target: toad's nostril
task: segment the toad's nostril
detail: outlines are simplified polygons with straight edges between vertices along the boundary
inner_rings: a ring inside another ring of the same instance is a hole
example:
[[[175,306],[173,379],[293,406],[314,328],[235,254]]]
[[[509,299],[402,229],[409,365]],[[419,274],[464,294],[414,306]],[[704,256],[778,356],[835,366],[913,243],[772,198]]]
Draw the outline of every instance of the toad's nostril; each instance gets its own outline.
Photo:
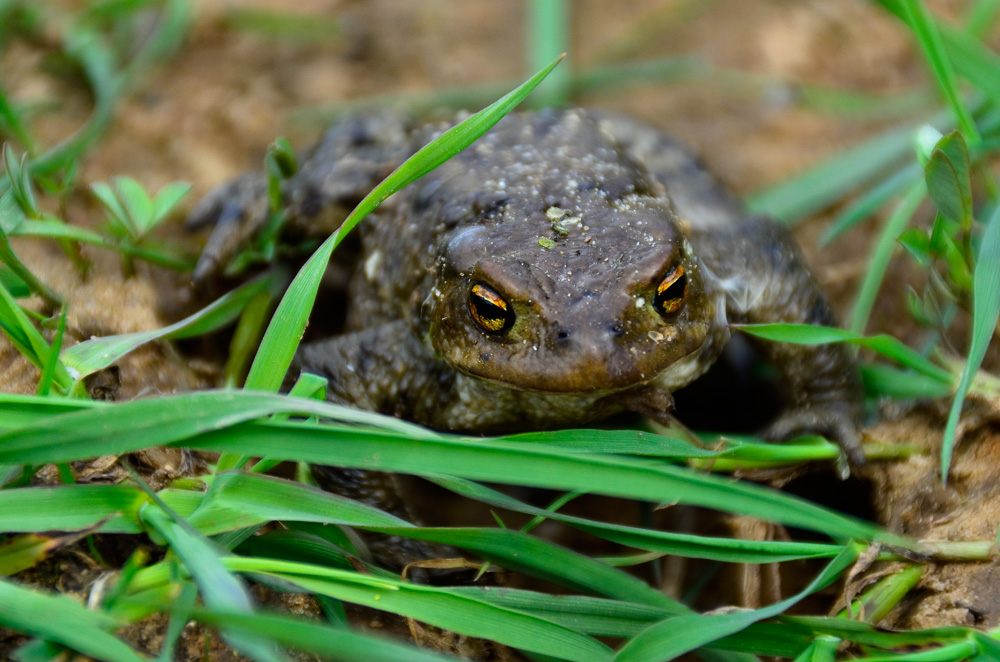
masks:
[[[617,338],[621,337],[624,333],[624,326],[620,323],[616,323],[610,327],[609,330],[610,333],[613,338]]]

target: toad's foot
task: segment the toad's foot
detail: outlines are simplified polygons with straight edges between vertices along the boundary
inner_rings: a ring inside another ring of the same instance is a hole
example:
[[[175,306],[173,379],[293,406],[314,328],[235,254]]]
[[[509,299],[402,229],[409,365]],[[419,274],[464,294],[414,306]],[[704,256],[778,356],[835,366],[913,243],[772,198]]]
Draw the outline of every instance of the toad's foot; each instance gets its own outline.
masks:
[[[841,402],[827,402],[800,406],[785,412],[766,428],[764,436],[773,440],[785,440],[801,434],[821,434],[840,446],[852,466],[857,467],[863,466],[866,461],[861,441],[862,437],[858,426],[856,407],[849,403]]]

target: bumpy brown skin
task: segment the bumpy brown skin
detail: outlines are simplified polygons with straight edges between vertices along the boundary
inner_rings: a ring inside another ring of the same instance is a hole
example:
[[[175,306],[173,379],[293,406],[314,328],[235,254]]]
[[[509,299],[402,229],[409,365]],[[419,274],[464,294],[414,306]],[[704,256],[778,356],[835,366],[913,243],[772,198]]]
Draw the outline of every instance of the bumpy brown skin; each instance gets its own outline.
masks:
[[[296,366],[329,378],[329,398],[450,431],[486,433],[583,425],[626,409],[665,420],[672,405],[671,392],[701,375],[717,359],[730,335],[728,322],[802,322],[833,325],[832,312],[788,234],[765,218],[752,217],[684,148],[653,128],[628,118],[580,110],[552,111],[509,116],[458,156],[389,199],[358,228],[362,246],[349,287],[348,333],[302,347]],[[343,118],[303,160],[299,173],[285,183],[288,222],[294,233],[330,233],[359,199],[408,156],[448,126],[414,126],[394,114]],[[852,356],[840,345],[814,347],[760,342],[759,349],[778,366],[788,390],[789,409],[770,430],[776,438],[803,431],[823,432],[837,440],[854,463],[863,462],[857,425],[861,390]],[[211,272],[265,222],[266,208],[262,178],[251,174],[214,190],[191,215],[194,222],[218,222],[198,272]],[[474,284],[486,284],[504,299],[515,317],[504,333],[489,332],[477,324],[469,308]],[[681,307],[664,315],[655,305],[657,285],[679,264],[688,283]]]

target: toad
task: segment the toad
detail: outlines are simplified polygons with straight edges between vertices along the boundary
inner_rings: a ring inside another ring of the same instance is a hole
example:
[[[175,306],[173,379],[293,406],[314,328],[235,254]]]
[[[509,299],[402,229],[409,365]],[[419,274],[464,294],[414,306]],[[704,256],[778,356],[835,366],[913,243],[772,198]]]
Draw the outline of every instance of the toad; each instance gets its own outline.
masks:
[[[443,431],[489,434],[585,425],[622,411],[637,412],[667,423],[672,407],[672,392],[702,375],[720,355],[731,334],[730,323],[796,322],[835,325],[832,310],[788,233],[769,219],[751,214],[678,142],[649,125],[619,115],[574,109],[509,115],[466,150],[388,199],[356,228],[361,247],[348,261],[346,330],[342,334],[301,346],[295,367],[327,377],[329,399],[400,417]],[[389,113],[341,118],[302,159],[299,171],[282,183],[286,233],[313,236],[331,233],[371,188],[449,124],[424,125]],[[843,345],[806,346],[760,341],[755,346],[779,370],[788,406],[766,433],[775,439],[812,431],[834,438],[854,464],[863,462],[858,425],[862,390],[852,356]],[[237,246],[265,226],[269,213],[264,176],[251,173],[214,189],[192,212],[192,222],[217,225],[198,267],[199,276],[219,269]]]

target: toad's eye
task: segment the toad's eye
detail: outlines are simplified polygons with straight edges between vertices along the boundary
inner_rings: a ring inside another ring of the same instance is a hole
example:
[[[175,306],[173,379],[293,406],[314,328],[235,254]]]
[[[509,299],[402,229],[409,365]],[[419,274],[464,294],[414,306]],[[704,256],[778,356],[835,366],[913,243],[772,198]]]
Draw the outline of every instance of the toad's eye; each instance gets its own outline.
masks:
[[[688,279],[682,265],[677,265],[666,275],[657,287],[654,303],[657,310],[663,317],[675,313],[682,307],[687,291]]]
[[[469,296],[469,308],[473,319],[482,330],[492,334],[498,334],[506,332],[513,325],[515,318],[514,312],[506,300],[489,286],[479,283],[472,285]]]

